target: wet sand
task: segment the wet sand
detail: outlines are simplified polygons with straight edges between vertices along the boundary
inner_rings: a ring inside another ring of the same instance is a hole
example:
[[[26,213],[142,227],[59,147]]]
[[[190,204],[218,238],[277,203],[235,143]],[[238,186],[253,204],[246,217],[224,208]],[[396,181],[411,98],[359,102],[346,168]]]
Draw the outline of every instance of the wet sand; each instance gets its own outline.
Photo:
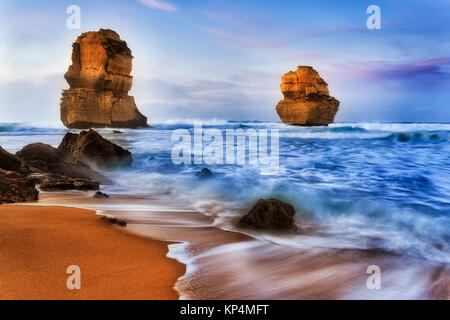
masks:
[[[326,238],[324,226],[303,226],[300,241],[303,247],[290,247],[276,244],[270,241],[239,232],[222,230],[215,222],[214,215],[205,215],[173,202],[167,207],[167,202],[150,199],[131,198],[127,196],[113,195],[108,199],[94,199],[90,194],[75,192],[69,193],[41,193],[39,202],[30,205],[63,205],[100,210],[102,214],[116,217],[128,222],[126,228],[120,228],[119,232],[128,232],[143,238],[154,239],[174,243],[169,245],[169,255],[186,265],[186,272],[176,283],[175,287],[183,299],[223,299],[227,300],[266,299],[441,299],[446,300],[450,299],[450,269],[447,265],[405,255],[399,255],[378,250],[340,249],[319,246],[324,240],[333,241]],[[381,272],[381,290],[370,290],[367,286],[368,273],[367,268],[372,265],[380,266]],[[317,245],[311,245],[311,238],[320,240]]]
[[[101,219],[94,211],[60,207],[0,205],[0,299],[178,299],[178,294],[173,288],[178,278],[185,274],[185,266],[166,257],[168,250],[166,242],[143,238],[126,232],[121,228]],[[69,290],[66,285],[67,279],[70,275],[66,273],[67,266],[76,265],[81,268],[81,290]]]

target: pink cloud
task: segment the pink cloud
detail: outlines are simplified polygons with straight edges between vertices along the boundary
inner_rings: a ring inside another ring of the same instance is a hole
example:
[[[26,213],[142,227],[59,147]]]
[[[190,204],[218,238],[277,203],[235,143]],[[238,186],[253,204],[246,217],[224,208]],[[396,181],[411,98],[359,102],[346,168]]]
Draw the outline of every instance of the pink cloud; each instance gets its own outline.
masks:
[[[428,80],[441,78],[444,79],[448,79],[448,72],[446,69],[450,64],[450,57],[439,57],[422,60],[419,60],[401,63],[381,63],[365,70],[366,75],[380,79],[406,79],[410,80],[414,77],[418,77],[428,79]]]
[[[161,10],[173,12],[173,11],[177,11],[178,9],[176,6],[170,3],[164,1],[156,0],[140,0],[138,1],[151,8]]]
[[[450,82],[450,57],[436,57],[427,59],[403,61],[364,61],[340,63],[334,64],[330,70],[329,74],[337,81],[347,81],[356,83],[358,82],[366,84],[377,84],[390,87],[393,84],[412,90],[423,91],[438,90],[443,89],[448,90]]]

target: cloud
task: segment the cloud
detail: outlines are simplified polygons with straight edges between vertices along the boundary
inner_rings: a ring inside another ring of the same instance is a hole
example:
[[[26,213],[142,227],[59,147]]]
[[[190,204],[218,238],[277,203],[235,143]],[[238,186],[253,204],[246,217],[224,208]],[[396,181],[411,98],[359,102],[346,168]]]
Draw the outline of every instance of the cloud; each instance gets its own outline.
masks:
[[[379,82],[388,81],[392,81],[401,82],[406,85],[411,86],[417,86],[421,88],[448,87],[450,76],[450,57],[438,57],[434,58],[397,63],[387,62],[381,62],[363,63],[358,66],[355,66],[354,74],[359,78],[371,79]]]
[[[16,81],[0,82],[0,116],[1,122],[33,121],[42,122],[55,122],[59,121],[61,90],[67,88],[67,84],[62,74],[53,74],[42,78],[42,82],[38,82],[21,79]]]
[[[177,11],[178,9],[176,6],[170,3],[164,1],[156,0],[139,0],[141,3],[151,8],[170,12]]]
[[[447,72],[444,70],[446,66],[450,66],[450,57],[441,57],[424,60],[415,61],[408,63],[398,64],[389,66],[380,72],[378,72],[378,75],[385,78],[395,78],[393,79],[403,78],[420,77],[431,78],[444,76]]]
[[[231,81],[217,81],[206,79],[195,79],[177,76],[167,76],[150,77],[145,79],[141,78],[134,82],[133,94],[139,107],[144,114],[149,114],[153,120],[159,119],[182,118],[209,119],[218,118],[222,119],[245,120],[253,119],[256,112],[259,118],[266,120],[275,120],[274,105],[279,99],[277,89],[273,92],[265,86],[257,87],[250,83],[244,84]]]

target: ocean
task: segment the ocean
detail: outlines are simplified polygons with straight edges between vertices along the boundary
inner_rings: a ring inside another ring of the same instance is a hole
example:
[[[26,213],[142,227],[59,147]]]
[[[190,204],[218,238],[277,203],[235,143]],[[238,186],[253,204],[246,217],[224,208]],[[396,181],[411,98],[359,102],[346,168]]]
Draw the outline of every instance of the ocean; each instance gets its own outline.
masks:
[[[135,130],[121,129],[119,134],[110,129],[98,129],[104,137],[132,152],[134,160],[132,167],[106,173],[114,184],[102,186],[102,191],[111,195],[111,199],[93,201],[90,193],[77,192],[55,193],[42,192],[39,204],[60,204],[97,209],[99,213],[123,217],[129,220],[129,230],[148,236],[171,241],[169,256],[188,265],[187,273],[176,286],[183,298],[337,298],[417,298],[444,297],[450,291],[450,123],[336,123],[326,127],[294,127],[275,122],[203,120],[203,129],[217,129],[225,135],[226,130],[277,130],[279,134],[279,169],[273,174],[263,174],[258,164],[174,164],[171,151],[176,144],[170,137],[177,128],[193,132],[194,120],[151,123],[151,128]],[[237,219],[260,198],[277,198],[292,204],[297,211],[295,219],[300,231],[293,233],[283,233],[242,230],[236,227]],[[13,153],[30,143],[43,142],[57,147],[68,130],[57,123],[0,123],[0,146]],[[386,270],[385,291],[373,292],[366,288],[366,267],[374,264]],[[206,167],[215,174],[209,179],[199,179],[195,173]],[[213,284],[220,276],[222,285]]]

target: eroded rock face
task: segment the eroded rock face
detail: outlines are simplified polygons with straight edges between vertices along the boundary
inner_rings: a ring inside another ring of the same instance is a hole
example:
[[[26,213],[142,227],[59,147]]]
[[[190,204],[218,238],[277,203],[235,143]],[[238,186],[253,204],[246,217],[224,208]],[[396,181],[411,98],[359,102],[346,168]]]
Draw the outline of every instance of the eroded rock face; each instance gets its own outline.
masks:
[[[2,169],[8,171],[14,171],[22,173],[26,173],[26,171],[27,171],[22,162],[21,159],[3,149],[4,148],[0,147],[0,169]]]
[[[30,201],[34,201],[38,200],[39,192],[35,189],[35,185],[34,181],[30,178],[26,176],[19,173],[0,169],[0,203],[9,203]]]
[[[267,200],[261,199],[254,205],[246,215],[242,216],[239,222],[239,227],[247,228],[280,230],[281,231],[292,230],[292,231],[297,229],[294,219],[295,211],[292,205],[283,202],[277,199],[269,199]]]
[[[90,190],[99,190],[99,183],[93,180],[78,178],[74,178],[56,174],[44,173],[34,173],[28,176],[37,184],[39,184],[41,190],[46,191],[54,191],[75,190],[79,190],[83,191]]]
[[[41,143],[35,143],[27,145],[14,155],[6,151],[0,145],[0,203],[7,203],[31,201],[37,200],[39,193],[34,185],[38,184],[41,190],[48,191],[73,190],[99,190],[100,184],[106,184],[110,183],[109,179],[91,168],[80,159],[92,160],[106,164],[112,164],[117,165],[125,163],[131,163],[132,158],[129,152],[103,138],[93,130],[78,135],[69,133],[61,143],[61,151],[49,145]]]
[[[65,135],[58,149],[58,150],[72,156],[77,161],[89,164],[95,167],[106,169],[111,169],[122,166],[127,166],[131,164],[133,160],[131,153],[119,146],[105,139],[98,133],[95,130],[91,129],[88,131],[83,131],[79,134],[70,133],[70,132]]]
[[[287,124],[307,126],[327,125],[333,122],[339,106],[339,101],[329,95],[328,86],[326,82],[322,79],[316,70],[308,66],[299,66],[296,72],[291,71],[282,76],[281,90],[285,98],[279,102],[276,108],[278,114],[281,120]]]
[[[63,91],[61,102],[61,119],[66,127],[82,129],[96,127],[119,127],[128,128],[147,127],[147,118],[141,114],[137,108],[133,97],[127,94],[131,88],[133,79],[131,75],[132,65],[132,54],[125,41],[122,41],[117,33],[111,30],[101,29],[97,32],[89,32],[81,34],[73,44],[72,64],[64,76],[71,88]]]

